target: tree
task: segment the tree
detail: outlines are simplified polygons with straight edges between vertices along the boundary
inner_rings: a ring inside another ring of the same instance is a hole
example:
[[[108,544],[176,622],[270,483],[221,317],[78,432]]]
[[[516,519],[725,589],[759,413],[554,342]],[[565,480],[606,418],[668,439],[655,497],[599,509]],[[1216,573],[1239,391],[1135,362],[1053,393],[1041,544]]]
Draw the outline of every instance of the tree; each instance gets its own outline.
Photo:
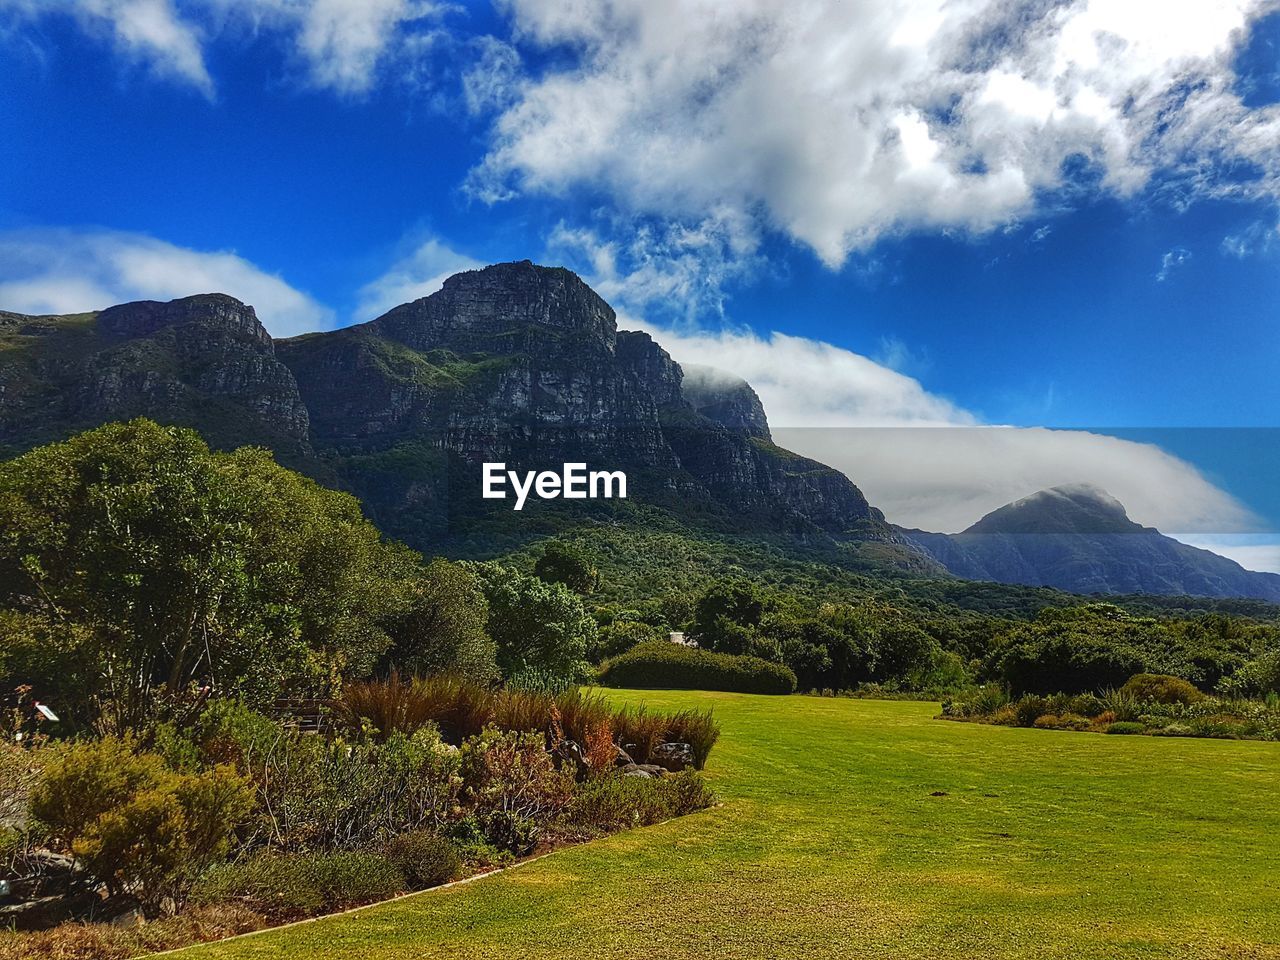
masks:
[[[545,582],[562,584],[581,596],[589,596],[598,590],[600,585],[600,574],[594,565],[582,551],[573,545],[558,541],[552,541],[545,546],[542,556],[535,562],[534,575]]]
[[[0,606],[12,614],[0,619],[1,643],[23,641],[27,653],[3,665],[5,686],[24,682],[33,644],[44,644],[61,669],[36,696],[59,704],[69,720],[87,721],[100,703],[114,729],[133,729],[195,684],[262,704],[292,683],[315,687],[370,670],[390,642],[379,622],[400,604],[403,590],[418,565],[415,553],[384,542],[353,499],[276,465],[267,451],[247,447],[231,453],[212,453],[196,432],[142,420],[104,426],[0,464]]]
[[[488,605],[475,572],[457,563],[437,559],[430,562],[411,583],[406,592],[404,610],[387,621],[386,629],[394,642],[386,657],[387,664],[403,671],[422,676],[443,672],[456,672],[484,683],[497,678],[496,645],[486,631]]]
[[[712,584],[696,602],[691,625],[692,631],[700,647],[723,653],[742,654],[750,652],[753,630],[760,622],[765,610],[765,600],[756,586],[748,581],[735,579],[718,581]]]
[[[576,680],[586,673],[586,651],[595,644],[597,627],[595,621],[586,611],[580,598],[562,584],[545,582],[535,577],[524,576],[512,569],[496,563],[469,564],[477,576],[488,603],[487,629],[497,646],[497,662],[503,676],[509,678],[528,672],[545,672],[561,678]]]

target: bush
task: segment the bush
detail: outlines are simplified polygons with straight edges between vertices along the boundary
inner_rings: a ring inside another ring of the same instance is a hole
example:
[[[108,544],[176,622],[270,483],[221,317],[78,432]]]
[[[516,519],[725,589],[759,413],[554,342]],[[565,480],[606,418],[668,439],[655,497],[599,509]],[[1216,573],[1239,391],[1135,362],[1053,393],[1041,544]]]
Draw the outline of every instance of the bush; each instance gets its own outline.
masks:
[[[205,904],[237,902],[277,919],[304,916],[376,901],[392,897],[406,888],[405,878],[387,856],[370,852],[345,851],[340,852],[274,855],[261,855],[239,863],[216,866],[201,878],[192,895],[194,902]]]
[[[1051,714],[1044,714],[1034,720],[1033,727],[1040,729],[1057,729],[1060,724],[1060,720],[1058,716]]]
[[[614,710],[599,693],[585,694],[575,688],[556,697],[554,706],[558,713],[564,736],[584,746],[589,738],[604,726],[608,727],[611,737],[615,727]]]
[[[180,774],[170,771],[158,755],[137,752],[131,739],[106,738],[100,741],[69,746],[53,753],[31,798],[31,813],[112,892],[131,891],[150,907],[166,896],[179,896],[198,872],[227,852],[233,830],[244,820],[252,807],[253,795],[249,785],[228,766],[218,766],[198,774]]]
[[[384,847],[384,855],[399,871],[413,889],[423,889],[449,882],[458,876],[461,870],[461,863],[457,850],[448,840],[431,831],[418,830],[405,833],[393,838]]]
[[[1118,721],[1110,724],[1106,727],[1104,732],[1108,734],[1116,734],[1125,735],[1140,734],[1144,732],[1146,728],[1142,723],[1131,721]]]
[[[557,770],[541,733],[506,733],[490,726],[481,734],[466,741],[460,752],[461,770],[467,798],[474,803],[476,818],[490,844],[519,856],[529,853],[535,845],[544,826],[557,816],[573,795],[574,779],[571,772]]]
[[[700,775],[693,771],[683,771],[675,775],[658,779],[633,778],[615,774],[590,781],[582,786],[560,817],[558,828],[572,837],[587,838],[634,827],[653,824],[709,807],[715,803],[715,796]]]
[[[1017,701],[1013,706],[1017,724],[1026,727],[1032,726],[1039,717],[1049,711],[1049,703],[1044,697],[1036,696],[1026,696]]]
[[[139,420],[103,426],[0,463],[0,607],[30,612],[35,619],[22,633],[53,623],[40,672],[49,681],[34,692],[40,699],[58,704],[65,730],[83,728],[105,711],[114,731],[140,730],[188,691],[216,677],[219,690],[237,692],[255,703],[270,703],[289,685],[324,685],[331,676],[369,670],[390,641],[379,624],[396,606],[417,565],[409,551],[384,541],[354,499],[277,465],[267,450],[246,447],[231,453],[213,452],[195,431]],[[0,661],[0,683],[7,688],[39,678],[14,675]]]
[[[425,685],[401,681],[397,671],[393,670],[388,679],[348,683],[335,703],[335,708],[340,718],[354,729],[366,731],[383,740],[395,733],[412,733],[433,722],[438,703],[429,694]]]
[[[1164,704],[1191,704],[1204,699],[1205,695],[1187,680],[1175,676],[1156,674],[1135,674],[1121,688],[1121,692],[1129,695],[1141,702],[1150,702]]]
[[[720,654],[670,643],[656,642],[643,644],[624,654],[605,661],[599,669],[599,680],[605,686],[647,688],[697,689],[766,694],[790,694],[796,690],[797,682],[794,672],[784,666],[755,657]]]
[[[232,763],[253,783],[257,793],[256,815],[245,838],[247,843],[292,850],[350,849],[377,845],[406,830],[438,827],[453,814],[460,788],[457,755],[444,745],[433,726],[424,726],[410,735],[396,731],[385,742],[329,740],[283,728],[237,703],[223,702],[212,705],[190,733],[199,755],[207,761],[214,758]]]

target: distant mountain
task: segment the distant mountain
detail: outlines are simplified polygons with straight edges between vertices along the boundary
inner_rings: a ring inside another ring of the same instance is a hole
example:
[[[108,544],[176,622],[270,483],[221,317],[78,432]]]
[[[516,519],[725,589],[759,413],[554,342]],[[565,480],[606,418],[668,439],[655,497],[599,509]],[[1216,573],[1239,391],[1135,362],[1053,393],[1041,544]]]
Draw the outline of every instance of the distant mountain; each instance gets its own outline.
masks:
[[[1280,575],[1248,571],[1230,559],[1182,543],[1132,521],[1121,503],[1098,487],[1080,484],[1046,489],[992,511],[960,534],[949,535],[902,528],[901,534],[954,574],[965,578],[1035,586],[1050,586],[1076,593],[1148,594],[1256,598],[1280,602]]]
[[[901,544],[881,514],[841,472],[773,445],[760,400],[745,381],[702,368],[691,377],[645,333],[618,331],[613,309],[572,272],[522,261],[457,274],[433,295],[399,306],[370,323],[278,341],[271,339],[251,307],[222,294],[118,305],[95,314],[37,317],[0,313],[0,442],[14,452],[108,421],[140,416],[197,427],[218,447],[252,443],[271,446],[285,463],[356,493],[382,528],[426,550],[451,540],[483,552],[485,545],[545,532],[576,518],[617,519],[646,506],[717,528],[810,541],[871,541],[893,547],[914,565],[937,569]],[[504,461],[513,471],[559,469],[563,462],[584,461],[592,468],[627,472],[629,502],[548,501],[513,517],[510,501],[481,500],[481,461]]]

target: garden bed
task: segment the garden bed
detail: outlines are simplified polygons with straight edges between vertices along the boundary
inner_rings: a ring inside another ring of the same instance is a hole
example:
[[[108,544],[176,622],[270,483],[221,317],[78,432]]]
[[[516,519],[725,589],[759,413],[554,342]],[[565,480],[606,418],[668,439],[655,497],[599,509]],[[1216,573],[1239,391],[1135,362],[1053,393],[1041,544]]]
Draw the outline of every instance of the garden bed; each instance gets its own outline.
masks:
[[[661,822],[710,806],[715,800],[698,771],[719,734],[708,710],[658,714],[639,708],[615,710],[597,696],[494,689],[454,678],[406,681],[353,684],[330,706],[332,735],[308,733],[229,701],[215,701],[188,727],[159,726],[143,735],[106,737],[69,744],[5,749],[9,764],[31,772],[9,806],[22,809],[22,826],[7,829],[1,877],[11,880],[10,923],[30,929],[0,934],[0,957],[124,958],[338,912],[485,873],[620,830]]]

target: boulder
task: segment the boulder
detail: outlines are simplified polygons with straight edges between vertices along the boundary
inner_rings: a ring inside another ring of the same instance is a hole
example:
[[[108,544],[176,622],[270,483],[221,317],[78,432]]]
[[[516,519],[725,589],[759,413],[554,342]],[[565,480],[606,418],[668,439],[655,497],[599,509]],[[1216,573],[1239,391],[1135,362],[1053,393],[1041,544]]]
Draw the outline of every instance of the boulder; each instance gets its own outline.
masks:
[[[689,768],[694,768],[696,764],[695,754],[690,744],[682,742],[660,743],[652,752],[652,759],[658,764],[670,771],[679,771]]]
[[[666,772],[664,768],[655,764],[642,764],[630,763],[622,768],[624,776],[642,778],[658,778],[663,776]]]

